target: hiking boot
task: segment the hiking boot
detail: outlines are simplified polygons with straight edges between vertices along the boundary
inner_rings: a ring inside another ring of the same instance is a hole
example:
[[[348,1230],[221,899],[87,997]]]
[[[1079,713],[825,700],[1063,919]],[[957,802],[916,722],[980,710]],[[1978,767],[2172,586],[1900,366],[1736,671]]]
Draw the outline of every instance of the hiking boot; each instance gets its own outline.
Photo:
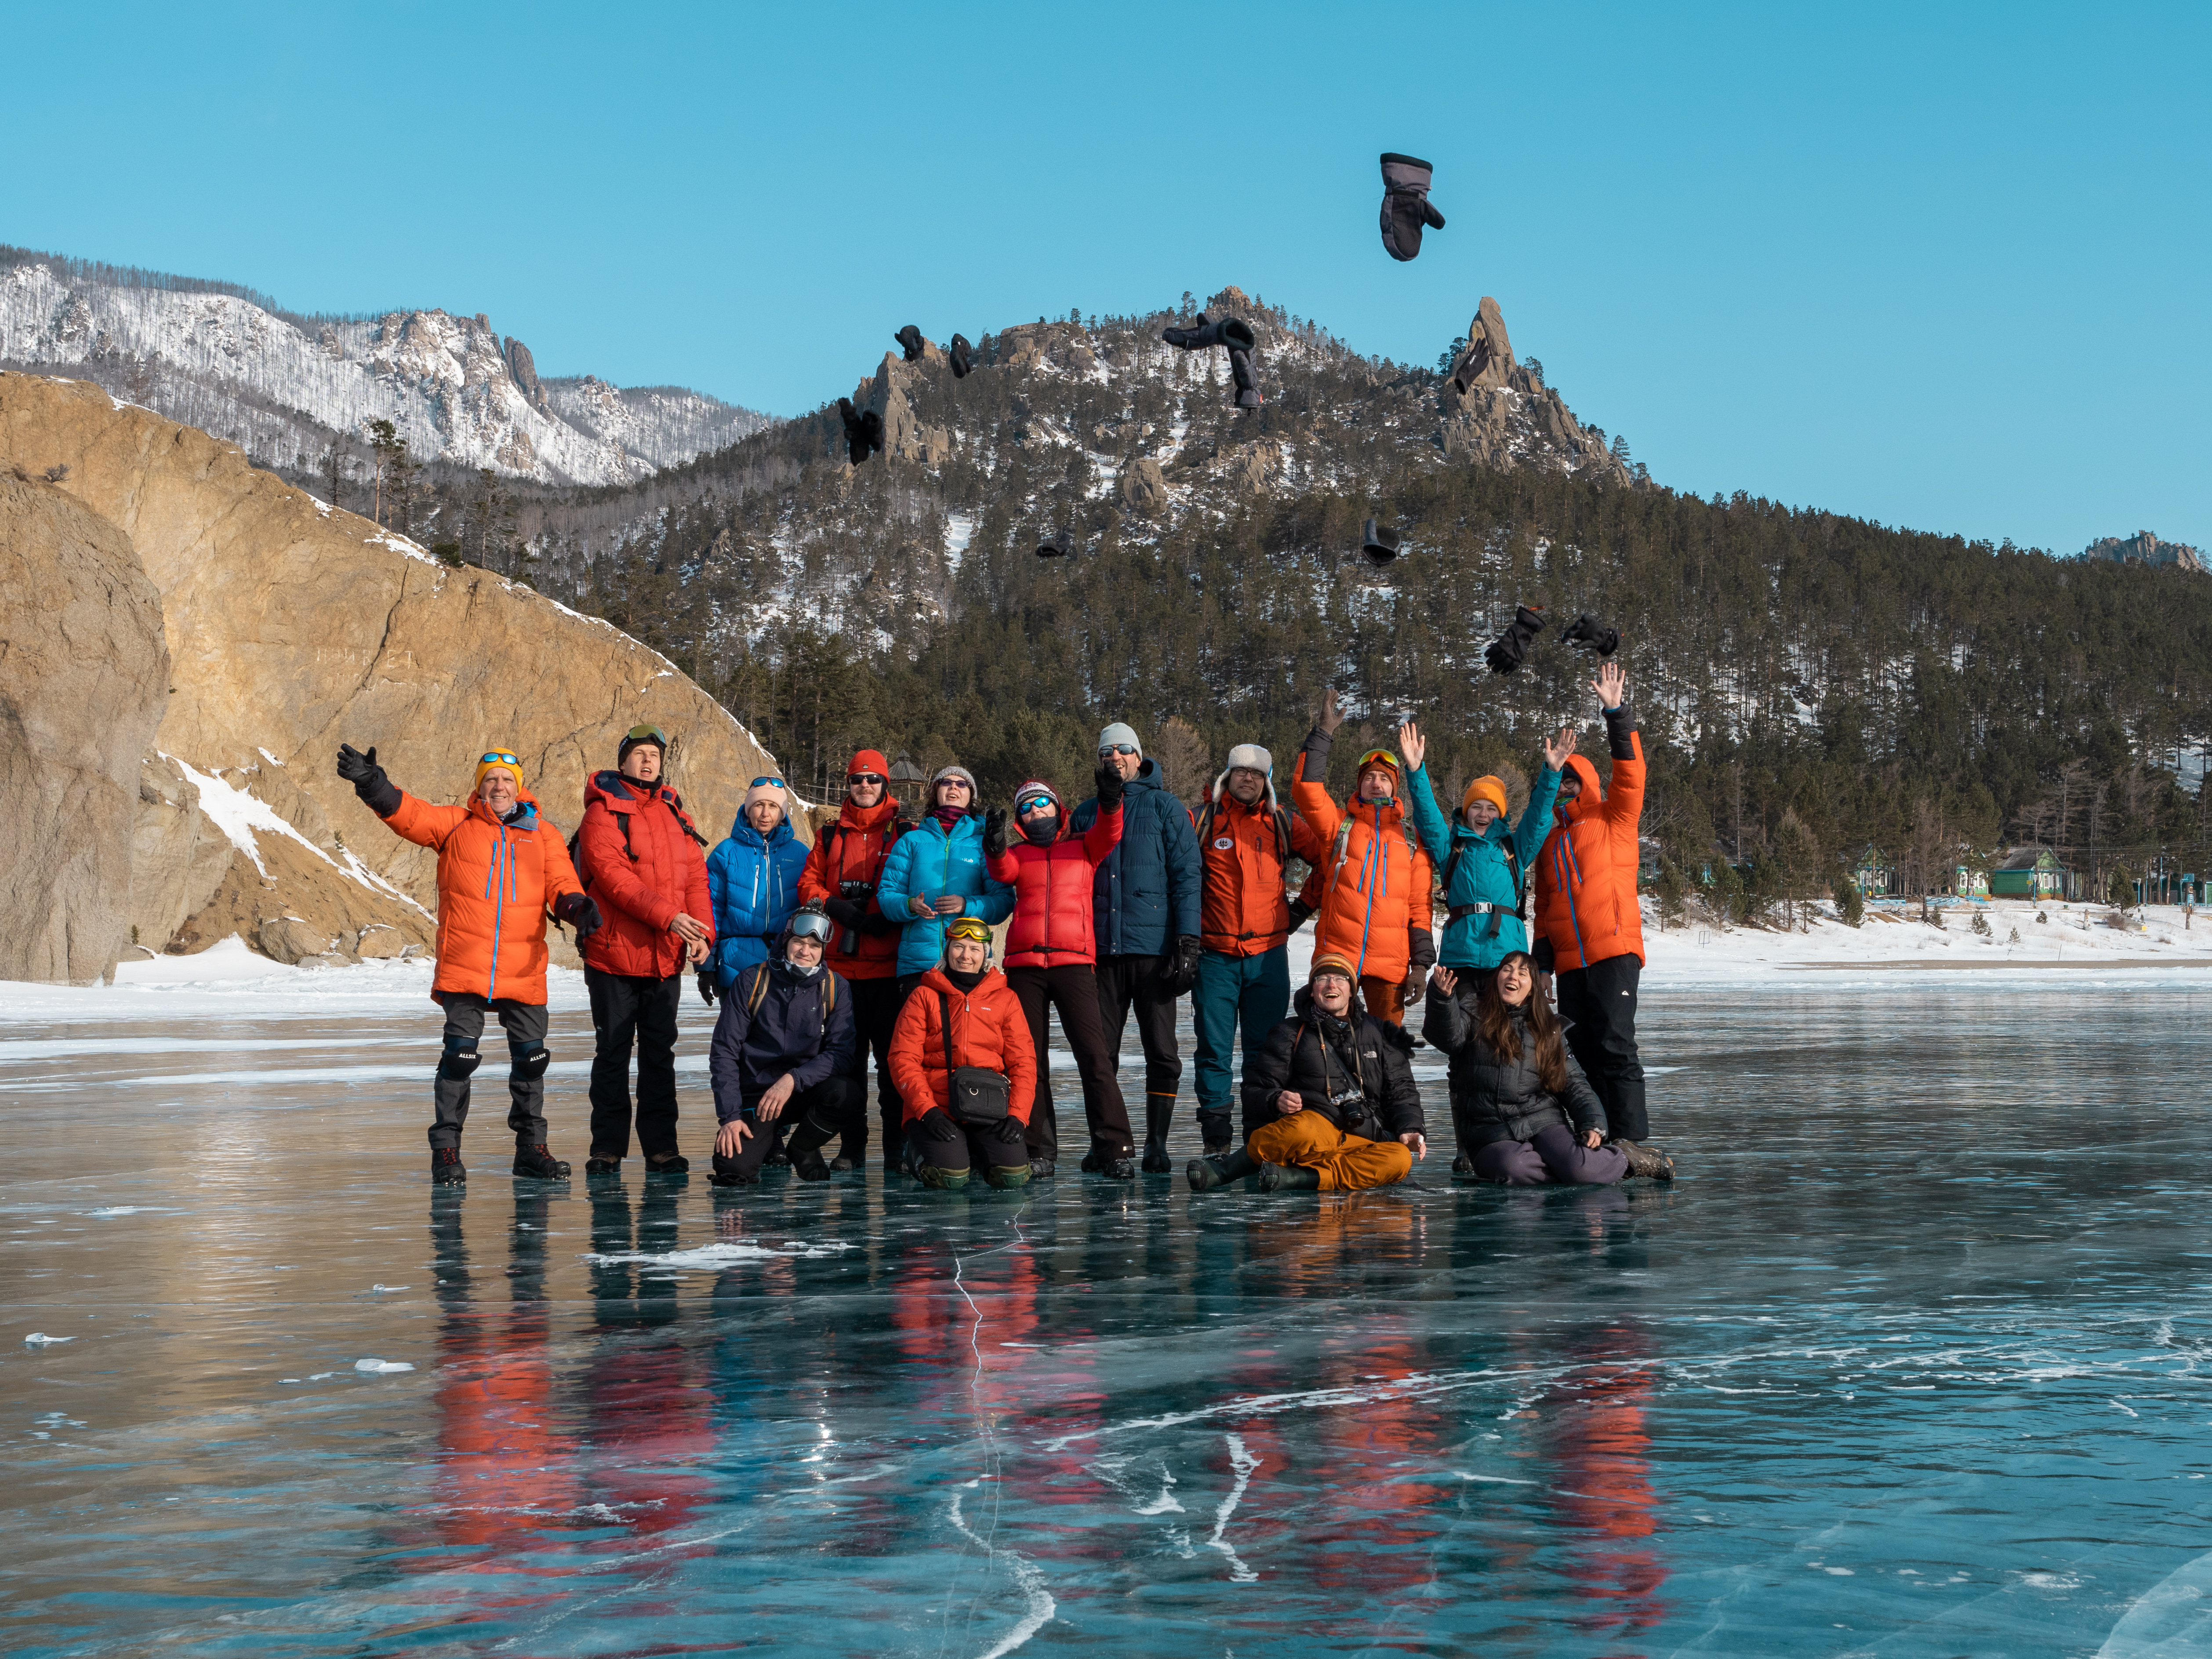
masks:
[[[466,1177],[466,1172],[457,1147],[433,1148],[431,1174],[434,1184],[465,1184]]]
[[[1468,1155],[1462,1153],[1455,1158],[1450,1167],[1450,1177],[1455,1182],[1463,1184],[1474,1183],[1478,1180],[1473,1161]]]
[[[1056,1170],[1056,1164],[1054,1158],[1032,1158],[1030,1164],[1032,1179],[1054,1176]]]
[[[1095,1148],[1082,1159],[1080,1166],[1082,1172],[1097,1174],[1115,1180],[1133,1180],[1137,1172],[1136,1164],[1129,1154],[1110,1154]]]
[[[1604,1143],[1621,1152],[1628,1159],[1628,1176],[1639,1176],[1663,1182],[1671,1182],[1674,1176],[1672,1158],[1645,1144],[1617,1138]]]
[[[567,1163],[553,1158],[546,1144],[518,1142],[512,1171],[515,1176],[549,1181],[567,1179],[570,1173],[570,1167]]]
[[[829,1168],[831,1173],[848,1173],[860,1167],[859,1160],[853,1156],[841,1155],[830,1162]]]
[[[647,1174],[666,1176],[686,1174],[689,1169],[688,1160],[678,1153],[650,1155],[647,1158]]]
[[[795,1177],[803,1182],[825,1182],[831,1178],[832,1166],[823,1159],[818,1150],[808,1150],[797,1154],[793,1160],[793,1170]]]
[[[1250,1176],[1260,1170],[1260,1164],[1245,1150],[1238,1149],[1233,1152],[1224,1149],[1219,1153],[1191,1162],[1186,1167],[1186,1177],[1190,1189],[1195,1192],[1215,1189]]]
[[[622,1161],[619,1158],[592,1153],[586,1160],[586,1170],[587,1179],[596,1179],[618,1177]]]
[[[1260,1168],[1259,1188],[1265,1192],[1319,1190],[1319,1171],[1304,1166],[1265,1163]]]
[[[759,1184],[757,1175],[743,1173],[732,1164],[726,1165],[723,1160],[717,1158],[709,1176],[710,1185],[718,1188],[737,1188]]]

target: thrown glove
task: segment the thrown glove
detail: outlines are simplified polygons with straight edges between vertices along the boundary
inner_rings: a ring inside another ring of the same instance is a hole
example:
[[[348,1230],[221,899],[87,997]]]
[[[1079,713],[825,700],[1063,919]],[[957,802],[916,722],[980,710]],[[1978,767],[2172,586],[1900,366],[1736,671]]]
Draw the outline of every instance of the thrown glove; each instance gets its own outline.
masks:
[[[906,363],[919,362],[924,355],[924,340],[917,326],[910,324],[902,327],[894,337],[902,348]]]
[[[1485,659],[1492,672],[1502,675],[1515,672],[1522,665],[1531,644],[1544,625],[1543,607],[1518,606],[1515,620],[1485,651]]]
[[[994,859],[1004,855],[1006,850],[1006,814],[1004,809],[994,807],[986,812],[982,846],[987,856]]]
[[[697,974],[697,986],[704,1003],[710,1007],[715,1005],[720,994],[720,990],[714,972],[710,969],[704,969]]]
[[[841,398],[838,401],[838,410],[844,428],[851,464],[856,467],[865,462],[872,453],[883,451],[884,446],[881,416],[873,410],[855,411],[850,399]]]
[[[1063,557],[1072,556],[1073,550],[1071,535],[1065,530],[1059,530],[1040,540],[1036,551],[1039,557]]]
[[[1202,311],[1190,328],[1171,327],[1164,331],[1161,337],[1165,342],[1188,351],[1224,346],[1249,352],[1256,348],[1256,337],[1249,324],[1234,317],[1210,320]]]
[[[954,333],[950,343],[949,357],[955,379],[964,379],[970,370],[970,355],[973,348],[963,335]]]
[[[1427,201],[1433,170],[1429,162],[1396,153],[1383,153],[1380,160],[1385,191],[1380,217],[1382,240],[1391,257],[1401,262],[1412,261],[1420,251],[1424,226],[1436,230],[1444,228],[1444,217]]]
[[[1397,556],[1403,540],[1400,532],[1380,525],[1377,520],[1370,518],[1364,522],[1362,552],[1370,562],[1379,565],[1391,562]]]
[[[580,948],[603,924],[603,918],[594,901],[583,893],[570,893],[562,896],[554,907],[556,918],[574,927]]]
[[[401,792],[391,783],[385,770],[376,762],[377,749],[373,746],[364,754],[343,743],[338,750],[337,769],[340,778],[352,783],[358,799],[381,817],[389,817],[401,805]]]
[[[941,1143],[951,1143],[962,1139],[962,1130],[944,1108],[933,1108],[915,1123],[914,1131],[921,1138]]]
[[[1248,352],[1243,348],[1231,348],[1228,353],[1233,382],[1237,388],[1237,406],[1241,409],[1255,410],[1262,404],[1263,398],[1258,388],[1256,375]]]
[[[1010,1114],[994,1125],[989,1133],[993,1139],[1002,1145],[1019,1145],[1025,1138],[1027,1125]]]
[[[1562,641],[1571,647],[1593,651],[1601,659],[1612,657],[1619,648],[1620,637],[1618,630],[1603,626],[1596,618],[1586,613],[1578,617],[1561,635]]]
[[[1094,792],[1099,811],[1102,814],[1121,805],[1126,787],[1126,782],[1116,768],[1109,763],[1101,763],[1094,775]]]
[[[1176,996],[1188,991],[1195,983],[1199,968],[1200,939],[1192,935],[1178,935],[1172,954],[1162,957],[1162,976]]]

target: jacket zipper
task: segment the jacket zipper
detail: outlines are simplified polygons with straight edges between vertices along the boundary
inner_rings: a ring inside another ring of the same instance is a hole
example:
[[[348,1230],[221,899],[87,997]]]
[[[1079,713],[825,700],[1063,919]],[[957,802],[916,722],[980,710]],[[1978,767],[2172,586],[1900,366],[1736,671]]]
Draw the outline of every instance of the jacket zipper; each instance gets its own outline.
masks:
[[[501,864],[512,862],[506,858],[507,836],[505,826],[498,830],[493,856],[490,881],[487,886],[496,889],[493,948],[486,995],[488,1000],[495,994],[497,963],[503,925],[503,911],[507,889],[501,878]]]

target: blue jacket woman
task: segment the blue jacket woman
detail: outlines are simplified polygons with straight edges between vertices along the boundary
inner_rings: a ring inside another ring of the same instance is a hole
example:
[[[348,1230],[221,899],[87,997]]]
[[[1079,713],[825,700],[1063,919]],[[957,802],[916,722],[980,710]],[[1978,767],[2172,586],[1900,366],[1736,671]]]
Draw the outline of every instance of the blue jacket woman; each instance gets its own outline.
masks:
[[[954,916],[969,915],[994,926],[1012,914],[1014,889],[988,878],[983,849],[984,818],[970,810],[975,795],[973,777],[963,768],[951,765],[939,771],[931,782],[930,805],[918,826],[901,836],[886,857],[878,885],[877,903],[884,916],[903,922],[896,959],[898,975],[918,975],[937,966],[943,955],[944,925]],[[957,908],[939,907],[937,902],[946,897],[961,901]],[[917,914],[913,901],[920,899],[927,914]]]
[[[730,833],[706,860],[716,942],[712,962],[719,986],[726,992],[743,969],[766,961],[799,902],[798,883],[810,850],[793,833],[783,787],[777,779],[761,779],[753,783]]]
[[[1417,833],[1442,878],[1449,865],[1446,896],[1449,915],[1439,951],[1439,961],[1453,969],[1486,972],[1498,967],[1509,953],[1528,950],[1526,929],[1519,915],[1522,889],[1533,878],[1532,864],[1552,827],[1561,763],[1572,746],[1571,734],[1564,744],[1551,744],[1517,827],[1509,832],[1504,816],[1507,793],[1502,781],[1493,776],[1477,778],[1464,793],[1458,820],[1449,828],[1437,803],[1425,765],[1413,768],[1407,782],[1408,805]]]

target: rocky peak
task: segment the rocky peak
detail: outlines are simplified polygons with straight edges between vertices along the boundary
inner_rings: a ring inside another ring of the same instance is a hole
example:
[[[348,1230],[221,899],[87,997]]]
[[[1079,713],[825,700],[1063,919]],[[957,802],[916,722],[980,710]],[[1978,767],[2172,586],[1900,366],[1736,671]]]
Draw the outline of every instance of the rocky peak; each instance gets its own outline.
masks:
[[[534,367],[534,361],[528,348],[516,337],[509,337],[505,343],[503,356],[513,380],[532,405],[542,410],[546,407],[545,398]]]
[[[2206,568],[2203,555],[2194,546],[2162,542],[2154,532],[2143,529],[2132,538],[2103,538],[2090,544],[2085,550],[2083,557],[2121,562],[2137,562],[2153,566],[2169,566],[2202,574]]]

